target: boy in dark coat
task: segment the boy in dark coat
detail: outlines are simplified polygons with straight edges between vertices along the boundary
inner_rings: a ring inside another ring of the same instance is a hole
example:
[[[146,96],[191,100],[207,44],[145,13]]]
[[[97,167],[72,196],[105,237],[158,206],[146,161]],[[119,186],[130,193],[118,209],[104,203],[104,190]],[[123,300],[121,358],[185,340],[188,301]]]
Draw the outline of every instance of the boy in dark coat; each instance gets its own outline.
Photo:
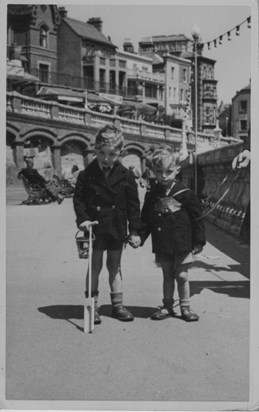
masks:
[[[187,188],[180,182],[175,179],[180,170],[179,161],[179,156],[175,153],[167,146],[163,146],[155,151],[152,158],[152,167],[158,183],[146,194],[142,211],[141,216],[143,224],[143,232],[142,245],[151,232],[152,240],[152,250],[155,254],[157,263],[161,266],[163,273],[163,305],[150,317],[155,320],[158,320],[175,315],[173,308],[174,282],[177,281],[182,318],[187,321],[196,321],[200,318],[190,309],[190,291],[188,277],[188,264],[192,262],[192,253],[196,254],[201,252],[205,243],[205,233],[203,221],[198,219],[201,215],[201,206],[199,200],[191,190]]]
[[[131,321],[135,318],[123,305],[121,265],[121,254],[129,233],[128,242],[134,247],[138,247],[140,243],[139,231],[141,226],[140,213],[140,204],[134,174],[118,161],[123,149],[123,134],[118,128],[112,125],[107,125],[97,133],[95,144],[96,157],[85,170],[79,173],[73,199],[77,225],[81,231],[89,231],[89,225],[93,222],[99,222],[93,228],[95,239],[93,243],[92,270],[92,291],[88,291],[86,286],[86,297],[91,293],[95,300],[95,324],[101,323],[98,308],[98,295],[99,275],[102,269],[103,253],[107,249],[107,267],[109,274],[109,281],[111,292],[111,300],[113,307],[112,316],[122,321]],[[89,284],[86,278],[86,285]]]

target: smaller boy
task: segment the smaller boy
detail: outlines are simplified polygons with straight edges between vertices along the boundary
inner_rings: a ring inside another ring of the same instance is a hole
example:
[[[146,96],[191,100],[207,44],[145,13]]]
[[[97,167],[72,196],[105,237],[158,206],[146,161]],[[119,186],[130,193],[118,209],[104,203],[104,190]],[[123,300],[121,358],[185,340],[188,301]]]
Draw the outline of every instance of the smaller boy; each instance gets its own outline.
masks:
[[[180,170],[179,161],[179,155],[173,152],[169,146],[162,146],[153,153],[152,160],[152,169],[156,177],[157,183],[151,190],[147,192],[145,198],[141,216],[143,224],[143,236],[142,245],[151,232],[152,240],[152,250],[156,257],[156,261],[162,269],[163,275],[163,305],[150,318],[154,320],[160,320],[175,315],[173,308],[174,284],[177,280],[179,299],[182,318],[186,321],[196,321],[200,318],[190,309],[190,290],[188,278],[188,266],[192,261],[192,253],[196,254],[201,252],[205,243],[205,233],[203,221],[198,218],[201,216],[201,206],[199,200],[191,190],[185,187],[181,182],[177,181],[176,177]]]
[[[98,299],[99,277],[103,263],[103,252],[107,250],[107,259],[106,264],[109,274],[109,281],[111,293],[112,311],[112,316],[122,321],[131,321],[135,318],[123,305],[122,279],[121,268],[121,257],[123,248],[126,242],[129,228],[128,242],[134,247],[138,247],[140,243],[139,231],[141,226],[140,213],[140,204],[134,174],[120,163],[119,159],[123,150],[123,136],[122,131],[113,125],[107,125],[98,131],[95,142],[95,148],[96,158],[89,164],[85,170],[80,172],[78,176],[73,199],[77,225],[81,231],[88,231],[90,223],[94,221],[99,223],[93,227],[95,238],[93,244],[92,267],[92,291],[87,291],[88,279],[88,274],[86,280],[86,298],[90,292],[95,301],[95,311],[94,324],[101,324],[101,319],[99,314]]]

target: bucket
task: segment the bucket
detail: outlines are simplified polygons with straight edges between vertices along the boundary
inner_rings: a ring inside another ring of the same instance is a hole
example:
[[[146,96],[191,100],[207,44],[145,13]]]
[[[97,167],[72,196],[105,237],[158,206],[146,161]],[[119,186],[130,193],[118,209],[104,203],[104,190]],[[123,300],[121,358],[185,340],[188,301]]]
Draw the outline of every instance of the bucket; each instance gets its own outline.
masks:
[[[83,232],[82,231],[83,235],[79,236],[80,230],[78,230],[75,236],[78,253],[79,258],[81,259],[85,259],[89,258],[89,242],[90,244],[89,232]],[[92,241],[94,241],[95,237],[96,236],[92,235]]]

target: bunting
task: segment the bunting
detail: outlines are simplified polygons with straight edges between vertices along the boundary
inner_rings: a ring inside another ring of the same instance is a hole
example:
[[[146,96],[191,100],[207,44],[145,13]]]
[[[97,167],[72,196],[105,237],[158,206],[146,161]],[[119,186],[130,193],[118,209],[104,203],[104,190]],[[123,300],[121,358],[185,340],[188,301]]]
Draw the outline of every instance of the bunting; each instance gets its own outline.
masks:
[[[231,29],[222,34],[216,38],[206,42],[203,42],[199,43],[199,48],[203,48],[206,44],[208,48],[208,50],[211,50],[211,46],[214,45],[215,48],[223,43],[223,38],[226,37],[228,41],[231,41],[231,36],[232,32],[235,32],[235,35],[238,36],[240,35],[240,27],[245,24],[247,24],[247,28],[251,28],[251,16],[249,16],[243,21],[242,22]]]

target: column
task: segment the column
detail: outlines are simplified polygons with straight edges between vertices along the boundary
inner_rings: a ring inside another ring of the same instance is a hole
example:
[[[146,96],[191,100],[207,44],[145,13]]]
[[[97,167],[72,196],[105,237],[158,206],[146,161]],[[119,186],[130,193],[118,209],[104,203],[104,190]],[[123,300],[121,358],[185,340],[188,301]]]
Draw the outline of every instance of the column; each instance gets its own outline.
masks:
[[[55,171],[59,178],[62,174],[61,155],[61,146],[57,146],[53,145],[52,147],[53,153],[52,151],[53,157],[53,164]]]
[[[24,167],[24,142],[22,141],[17,141],[15,142],[14,153],[14,160],[18,171]]]
[[[85,167],[87,167],[89,163],[93,160],[93,155],[94,151],[93,149],[89,149],[86,147],[83,152],[84,166]]]

